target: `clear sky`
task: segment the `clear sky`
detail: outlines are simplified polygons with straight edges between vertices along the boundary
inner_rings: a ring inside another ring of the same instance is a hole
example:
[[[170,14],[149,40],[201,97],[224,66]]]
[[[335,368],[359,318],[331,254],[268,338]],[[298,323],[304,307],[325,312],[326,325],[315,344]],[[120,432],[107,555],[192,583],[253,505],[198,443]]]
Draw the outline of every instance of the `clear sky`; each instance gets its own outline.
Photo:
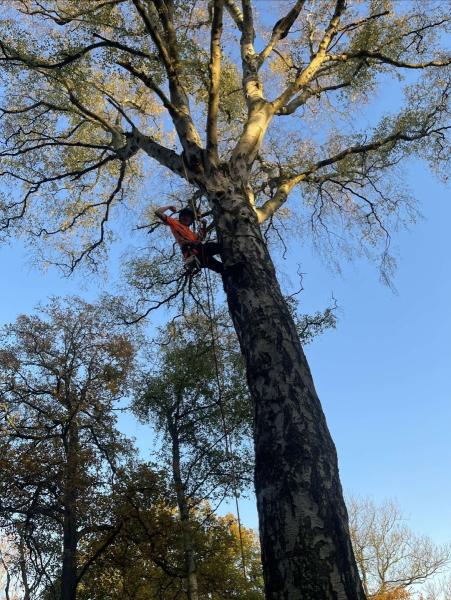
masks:
[[[327,333],[307,347],[307,353],[316,383],[338,451],[342,481],[345,490],[360,495],[372,495],[376,500],[388,497],[397,498],[412,527],[440,542],[451,541],[451,237],[451,206],[449,192],[420,170],[412,170],[409,179],[420,201],[425,219],[393,240],[398,249],[398,268],[395,279],[397,295],[379,284],[374,269],[361,261],[347,269],[343,278],[327,276],[313,259],[304,261],[308,275],[305,279],[306,296],[317,298],[332,290],[341,308],[337,330]]]

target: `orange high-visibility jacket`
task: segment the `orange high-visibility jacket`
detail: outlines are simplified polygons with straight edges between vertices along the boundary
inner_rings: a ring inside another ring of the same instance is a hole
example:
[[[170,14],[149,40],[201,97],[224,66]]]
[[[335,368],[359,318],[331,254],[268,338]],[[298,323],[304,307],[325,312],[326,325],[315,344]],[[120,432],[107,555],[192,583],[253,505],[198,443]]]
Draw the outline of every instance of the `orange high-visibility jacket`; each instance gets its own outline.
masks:
[[[187,244],[194,243],[199,243],[202,241],[197,234],[191,230],[188,226],[184,225],[177,220],[165,215],[164,221],[170,228],[173,235],[176,240],[181,247]]]

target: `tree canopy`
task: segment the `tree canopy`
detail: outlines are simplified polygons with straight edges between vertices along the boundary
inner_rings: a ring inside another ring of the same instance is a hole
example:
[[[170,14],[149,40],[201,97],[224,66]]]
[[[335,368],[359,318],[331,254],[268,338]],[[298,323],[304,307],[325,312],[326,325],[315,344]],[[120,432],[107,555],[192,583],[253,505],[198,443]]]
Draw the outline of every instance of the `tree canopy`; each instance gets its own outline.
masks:
[[[115,403],[121,399],[128,386],[135,353],[132,337],[113,324],[103,309],[74,298],[64,302],[54,300],[37,315],[29,316],[23,315],[1,331],[0,370],[0,449],[2,456],[2,467],[0,475],[0,526],[16,546],[16,569],[20,574],[26,600],[30,600],[45,585],[53,588],[54,597],[61,586],[68,598],[95,560],[114,539],[123,524],[114,509],[117,471],[133,457],[132,446],[116,429]],[[93,537],[97,542],[90,553],[81,554],[80,546],[88,544]]]
[[[18,230],[41,242],[47,258],[74,268],[82,258],[94,260],[114,230],[108,225],[120,205],[136,206],[136,198],[143,195],[142,181],[161,176],[160,165],[171,176],[189,183],[202,194],[207,190],[210,170],[225,162],[236,167],[259,221],[274,224],[287,214],[285,203],[292,192],[302,199],[295,210],[315,233],[323,232],[328,244],[355,243],[369,252],[378,248],[386,274],[391,269],[387,251],[391,228],[413,219],[415,211],[411,195],[399,186],[400,165],[407,156],[419,156],[429,161],[437,172],[445,174],[449,152],[447,133],[450,59],[444,48],[444,36],[449,30],[449,16],[442,2],[392,2],[385,0],[357,3],[340,0],[265,3],[265,11],[250,2],[181,0],[174,1],[112,0],[108,1],[14,0],[2,6],[1,70],[2,82],[2,171],[1,226],[6,234]],[[380,90],[389,78],[398,84],[399,92],[394,110],[380,99]],[[379,121],[362,122],[348,116],[378,103]],[[148,209],[148,196],[137,204],[144,214]]]

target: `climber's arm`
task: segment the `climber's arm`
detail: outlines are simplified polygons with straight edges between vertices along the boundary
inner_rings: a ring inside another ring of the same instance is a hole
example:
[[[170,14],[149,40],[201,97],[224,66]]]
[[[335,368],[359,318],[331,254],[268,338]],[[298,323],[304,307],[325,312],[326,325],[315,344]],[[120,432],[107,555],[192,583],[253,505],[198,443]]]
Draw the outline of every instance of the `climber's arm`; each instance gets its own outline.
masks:
[[[173,205],[169,205],[167,206],[160,207],[155,210],[155,212],[156,216],[160,218],[163,222],[166,221],[166,217],[165,212],[169,210],[173,213],[177,212],[177,208]]]

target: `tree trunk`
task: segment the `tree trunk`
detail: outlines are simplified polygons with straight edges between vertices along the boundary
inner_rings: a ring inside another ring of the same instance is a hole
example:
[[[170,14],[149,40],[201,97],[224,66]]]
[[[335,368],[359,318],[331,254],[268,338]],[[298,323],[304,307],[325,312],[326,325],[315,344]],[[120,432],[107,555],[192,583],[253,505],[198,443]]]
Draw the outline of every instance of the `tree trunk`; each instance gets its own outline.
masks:
[[[240,178],[218,174],[209,191],[209,197],[222,250],[221,256],[226,268],[223,281],[230,311],[245,360],[248,382],[254,405],[255,486],[257,500],[266,598],[270,600],[365,600],[350,541],[347,513],[339,480],[336,452],[291,315],[280,289],[273,264],[260,230],[254,211],[246,197]]]
[[[20,536],[19,547],[19,560],[21,576],[21,581],[23,589],[23,600],[30,600],[31,596],[31,592],[30,587],[28,582],[27,563],[27,558],[25,552],[25,543],[21,532]],[[9,595],[7,592],[7,600],[9,600]]]
[[[172,441],[172,471],[180,519],[184,552],[187,590],[187,596],[189,600],[198,600],[198,590],[197,569],[194,549],[192,541],[191,526],[189,509],[181,474],[180,451],[180,445],[177,425],[173,422],[171,417],[168,417],[168,427]]]
[[[65,486],[63,503],[64,511],[63,540],[63,553],[61,583],[61,592],[60,596],[61,600],[76,600],[77,578],[77,547],[78,543],[77,534],[77,485],[79,442],[77,425],[74,418],[70,424],[65,442],[66,458]]]

